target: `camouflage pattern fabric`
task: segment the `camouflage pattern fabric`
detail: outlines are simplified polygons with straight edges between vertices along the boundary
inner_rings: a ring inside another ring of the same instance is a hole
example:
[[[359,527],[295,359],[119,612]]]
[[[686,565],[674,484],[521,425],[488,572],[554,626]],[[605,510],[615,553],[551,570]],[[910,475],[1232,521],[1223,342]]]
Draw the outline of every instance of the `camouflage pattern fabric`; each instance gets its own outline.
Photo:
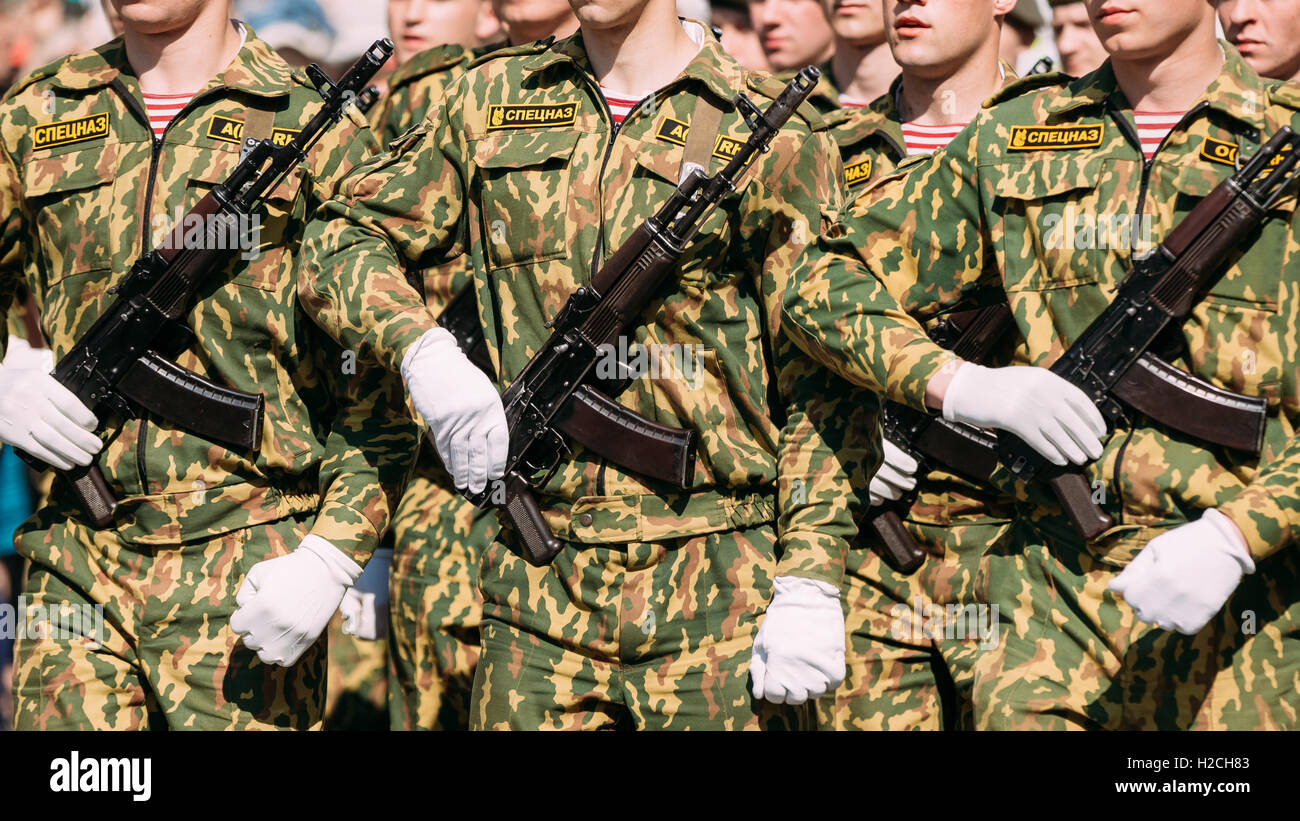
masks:
[[[889,91],[862,108],[841,106],[839,89],[835,86],[832,68],[829,61],[821,66],[822,76],[809,101],[824,119],[835,143],[839,147],[844,171],[843,183],[849,197],[856,195],[869,181],[888,174],[906,157],[906,149],[896,102],[901,76],[894,79]]]
[[[418,336],[424,303],[413,303],[403,273],[471,253],[478,304],[499,385],[508,385],[549,334],[543,323],[555,314],[569,293],[668,196],[681,174],[682,144],[698,99],[708,93],[724,111],[710,172],[718,171],[748,130],[729,102],[739,90],[770,100],[783,86],[744,71],[710,38],[679,78],[634,110],[616,134],[578,36],[497,51],[478,60],[446,94],[446,107],[348,179],[310,235],[303,295],[342,340],[396,367],[407,344]],[[588,545],[653,544],[777,523],[779,572],[840,583],[857,494],[850,475],[873,470],[879,458],[874,397],[854,394],[804,357],[780,333],[779,301],[792,260],[838,201],[839,162],[815,112],[807,108],[759,159],[746,184],[707,219],[676,274],[678,286],[647,310],[633,340],[657,366],[621,393],[618,401],[662,423],[694,428],[700,436],[695,473],[686,492],[637,475],[635,465],[615,466],[578,447],[538,495],[545,517],[558,537],[573,543],[562,555],[601,556],[598,566],[614,563],[613,555]],[[484,623],[484,658],[508,656],[518,637]],[[579,612],[566,604],[544,617],[559,629]],[[845,430],[848,407],[862,408],[872,423]],[[513,604],[506,624],[517,631],[529,608]],[[523,587],[522,562],[502,564]],[[520,693],[543,693],[546,687],[517,680]],[[764,586],[751,596],[760,611],[771,591]],[[486,716],[498,709],[490,695],[475,711]],[[699,638],[712,631],[702,617],[691,622]],[[590,581],[573,579],[574,597],[581,600]],[[478,701],[500,689],[475,686]],[[365,292],[361,311],[349,295]]]
[[[459,495],[431,445],[420,449],[417,470],[400,503],[387,539],[395,550],[390,579],[390,633],[388,642],[389,712],[391,729],[467,729],[471,687],[478,658],[481,600],[477,588],[477,560],[496,533],[496,512],[479,510]],[[495,49],[493,45],[471,50],[455,45],[444,45],[418,54],[393,73],[386,103],[373,122],[387,144],[418,124],[474,59]],[[471,283],[468,254],[407,275],[422,293],[431,315],[439,315],[454,295]]]
[[[980,602],[975,582],[982,554],[1003,539],[1013,513],[1009,499],[944,471],[935,470],[919,477],[916,498],[904,518],[904,525],[920,547],[930,554],[918,571],[910,575],[895,571],[868,545],[873,536],[861,535],[858,547],[849,554],[843,595],[847,633],[847,675],[842,687],[818,701],[818,726],[828,729],[938,729],[970,726],[971,667],[979,653],[996,652],[976,631],[981,611],[965,609]],[[861,110],[841,109],[828,115],[846,167],[845,187],[850,198],[865,187],[866,176],[855,177],[855,163],[868,176],[885,175],[905,159],[899,104],[901,75],[886,93]],[[1004,77],[1014,83],[1014,71],[1003,63]]]
[[[325,630],[328,659],[323,729],[329,731],[376,731],[389,729],[388,709],[389,699],[388,654],[387,642],[363,639],[344,633],[342,616],[336,612]]]
[[[259,560],[288,554],[311,529],[312,511],[169,546],[128,540],[117,530],[93,530],[54,503],[41,510],[19,540],[20,553],[33,559],[25,585],[29,614],[46,614],[54,623],[47,633],[29,628],[16,644],[16,728],[29,730],[258,729],[314,729],[321,723],[325,682],[325,640],[322,636],[292,668],[263,664],[229,628],[229,618],[236,608],[235,595],[247,571]],[[102,630],[86,614],[102,606]]]
[[[390,682],[389,715],[391,729],[468,729],[471,687],[479,657],[481,602],[477,579],[479,558],[497,532],[496,512],[479,510],[454,491],[452,482],[428,444],[422,448],[418,469],[399,505],[391,531],[395,549],[390,581],[389,678]]]
[[[297,251],[307,217],[349,167],[374,147],[369,132],[344,124],[319,140],[307,159],[271,192],[251,260],[237,254],[202,290],[186,318],[197,338],[177,359],[179,364],[233,388],[265,395],[264,435],[256,451],[229,451],[156,417],[104,421],[109,438],[97,461],[119,503],[114,529],[94,537],[153,547],[162,554],[228,537],[311,511],[310,529],[364,566],[386,528],[414,458],[416,427],[407,414],[401,379],[341,349],[313,324],[296,299]],[[0,302],[7,308],[24,276],[38,303],[43,330],[57,357],[63,356],[113,298],[109,290],[144,249],[163,241],[174,221],[231,171],[238,159],[242,122],[249,105],[276,111],[271,139],[283,140],[305,123],[320,103],[314,88],[251,32],[234,61],[197,93],[155,146],[134,74],[128,67],[120,40],[43,68],[13,86],[0,108]],[[22,543],[33,552],[56,524],[91,548],[91,535],[49,516],[28,528]],[[198,582],[164,575],[149,596],[162,601]],[[56,482],[49,504],[77,523],[81,517]],[[150,576],[149,552],[141,551],[131,572]],[[137,615],[123,627],[130,631],[156,629]],[[222,625],[227,614],[224,600],[210,610]],[[47,554],[27,552],[33,562],[53,566]],[[19,705],[22,711],[51,709],[48,705]],[[203,619],[205,610],[197,605],[189,616]],[[130,644],[140,637],[129,631],[121,638]],[[39,655],[19,662],[39,664]],[[324,684],[313,672],[312,687]]]
[[[1000,290],[1009,300],[1022,340],[1017,362],[1049,366],[1108,303],[1110,290],[1126,272],[1133,250],[1148,249],[1233,169],[1215,148],[1226,145],[1247,156],[1283,124],[1296,125],[1300,99],[1294,87],[1260,79],[1225,42],[1226,61],[1221,73],[1148,165],[1144,163],[1131,116],[1108,65],[1076,81],[1056,75],[1033,76],[999,95],[947,149],[867,189],[800,262],[786,301],[786,322],[804,349],[854,382],[921,409],[928,378],[952,356],[927,339],[920,325],[947,310],[974,307]],[[1088,545],[1067,536],[1050,538],[1051,556],[1064,567],[1078,569],[1054,577],[1052,611],[1044,613],[1044,596],[1012,595],[1025,568],[992,561],[988,569],[989,603],[999,605],[1003,622],[1001,677],[1060,680],[1078,702],[1088,701],[1088,673],[1072,665],[1086,639],[1055,619],[1098,593],[1151,537],[1216,506],[1241,527],[1257,560],[1293,548],[1292,527],[1300,518],[1300,448],[1292,437],[1300,407],[1294,349],[1296,253],[1299,248],[1294,196],[1277,203],[1279,215],[1228,269],[1182,327],[1188,353],[1177,364],[1224,388],[1267,399],[1271,411],[1259,457],[1204,445],[1142,416],[1109,437],[1102,457],[1086,471],[1117,525]],[[995,478],[1017,498],[1017,517],[1032,526],[1016,530],[1009,554],[1037,562],[1048,532],[1069,534],[1060,509],[1044,488]],[[1249,698],[1283,702],[1293,714],[1297,680],[1249,675],[1244,650],[1225,662],[1250,683]],[[1236,608],[1269,612],[1250,593],[1294,603],[1297,593],[1261,572],[1239,590]],[[1099,630],[1109,638],[1133,615],[1126,604],[1101,597]],[[1297,656],[1283,640],[1253,643],[1256,658],[1267,646],[1272,665]],[[1032,712],[1045,722],[1061,714],[1042,701],[1000,709]],[[1171,680],[1197,662],[1191,658],[1161,659],[1160,667]],[[990,686],[976,686],[976,715],[987,714]],[[1027,698],[1025,690],[1011,690],[999,698]]]

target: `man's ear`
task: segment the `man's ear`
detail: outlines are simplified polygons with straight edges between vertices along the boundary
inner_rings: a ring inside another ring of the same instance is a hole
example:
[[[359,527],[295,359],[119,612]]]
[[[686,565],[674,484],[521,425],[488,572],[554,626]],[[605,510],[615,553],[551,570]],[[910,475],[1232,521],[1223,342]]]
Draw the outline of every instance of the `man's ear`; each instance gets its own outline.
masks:
[[[995,16],[1000,18],[1011,12],[1017,4],[1017,0],[993,0],[993,9]]]

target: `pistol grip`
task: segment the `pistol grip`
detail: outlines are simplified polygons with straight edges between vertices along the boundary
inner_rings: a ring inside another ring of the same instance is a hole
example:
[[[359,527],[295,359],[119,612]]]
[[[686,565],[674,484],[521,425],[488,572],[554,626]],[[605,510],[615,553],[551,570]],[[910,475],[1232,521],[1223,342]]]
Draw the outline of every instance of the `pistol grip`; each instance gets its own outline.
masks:
[[[528,482],[518,472],[510,472],[505,479],[506,502],[504,508],[507,516],[522,540],[527,560],[535,566],[544,566],[550,563],[562,548],[562,543],[554,537],[541,512]]]
[[[892,568],[901,573],[912,573],[920,567],[925,558],[925,554],[906,529],[897,513],[891,510],[868,516],[868,521],[876,537],[871,545]]]
[[[98,466],[93,463],[86,467],[60,472],[70,485],[74,495],[92,524],[97,528],[105,528],[112,523],[117,502],[107,485]]]
[[[1083,474],[1075,472],[1062,472],[1050,479],[1049,483],[1076,530],[1086,540],[1091,540],[1104,531],[1113,526],[1113,520],[1092,501],[1092,491]]]

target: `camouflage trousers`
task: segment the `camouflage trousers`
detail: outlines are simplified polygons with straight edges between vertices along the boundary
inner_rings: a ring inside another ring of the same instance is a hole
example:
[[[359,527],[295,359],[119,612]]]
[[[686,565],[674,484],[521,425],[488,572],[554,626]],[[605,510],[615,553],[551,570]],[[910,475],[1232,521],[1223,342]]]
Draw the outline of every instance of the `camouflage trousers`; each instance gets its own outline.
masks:
[[[568,544],[547,567],[530,566],[517,548],[499,539],[486,551],[479,570],[483,599],[482,656],[475,681],[471,720],[474,729],[755,729],[808,728],[812,722],[808,708],[771,704],[750,697],[749,667],[753,640],[771,597],[776,561],[776,537],[772,526],[758,526],[648,543]]]
[[[18,551],[32,560],[25,587],[28,611],[58,622],[58,629],[27,629],[16,645],[16,726],[20,729],[310,729],[320,724],[325,692],[325,642],[322,637],[293,667],[266,666],[242,644],[228,626],[238,588],[254,562],[289,553],[309,531],[312,517],[306,514],[230,531],[213,537],[160,546],[129,543],[112,530],[95,530],[46,508],[18,538]],[[102,612],[102,620],[84,615]]]
[[[423,465],[404,493],[391,530],[395,550],[390,581],[389,682],[389,724],[393,730],[462,730],[468,728],[471,691],[478,660],[481,601],[477,588],[478,557],[491,542],[498,528],[496,511],[480,511],[452,490],[442,471],[432,472]]]
[[[328,654],[327,693],[323,727],[326,731],[375,731],[388,729],[388,657],[386,641],[363,639],[343,633],[343,617],[336,611],[326,630]]]
[[[980,654],[995,651],[996,625],[979,607],[982,583],[981,562],[987,551],[1006,535],[1010,525],[1004,520],[982,518],[946,525],[905,521],[906,527],[916,541],[931,553],[917,571],[907,575],[894,570],[873,550],[858,548],[850,555],[843,592],[846,627],[846,678],[841,687],[816,703],[819,730],[934,730],[972,727],[970,696],[973,664]]]
[[[1101,546],[1084,547],[1064,520],[1018,520],[1008,549],[988,557],[988,600],[1000,603],[1002,653],[980,658],[975,669],[974,697],[977,727],[993,729],[1295,729],[1300,711],[1300,558],[1292,546],[1257,564],[1256,573],[1246,576],[1222,610],[1197,635],[1187,636],[1137,621],[1130,606],[1107,590],[1107,584],[1158,531],[1144,528]]]

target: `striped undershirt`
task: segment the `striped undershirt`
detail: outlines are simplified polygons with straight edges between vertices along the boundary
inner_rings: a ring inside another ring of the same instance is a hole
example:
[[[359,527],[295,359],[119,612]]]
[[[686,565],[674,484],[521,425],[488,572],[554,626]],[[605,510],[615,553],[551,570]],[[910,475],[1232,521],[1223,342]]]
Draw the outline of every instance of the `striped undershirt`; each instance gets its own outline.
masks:
[[[904,122],[902,126],[906,149],[909,156],[932,153],[945,147],[959,133],[965,128],[966,123],[934,125],[924,125],[913,122]]]
[[[149,118],[150,126],[156,139],[161,139],[168,124],[189,102],[193,97],[195,93],[185,94],[157,95],[156,94],[142,93],[143,98]]]
[[[612,94],[602,85],[601,91],[610,110],[615,126],[621,126],[623,122],[640,100],[623,97]]]
[[[1134,117],[1144,157],[1149,160],[1153,157],[1160,144],[1172,129],[1182,118],[1186,112],[1164,112],[1134,111]]]

